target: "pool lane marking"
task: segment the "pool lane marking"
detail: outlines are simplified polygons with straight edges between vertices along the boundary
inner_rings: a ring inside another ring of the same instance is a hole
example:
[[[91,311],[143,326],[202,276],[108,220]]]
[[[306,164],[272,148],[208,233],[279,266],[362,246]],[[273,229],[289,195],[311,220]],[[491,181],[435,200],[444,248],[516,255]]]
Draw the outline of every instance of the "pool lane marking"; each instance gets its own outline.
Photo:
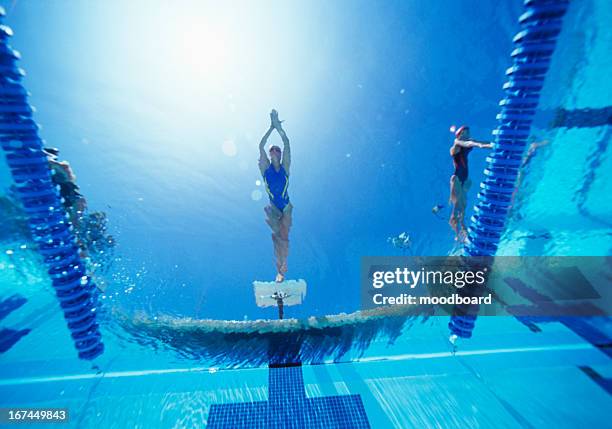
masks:
[[[449,351],[444,352],[417,354],[406,354],[383,356],[377,356],[358,359],[354,361],[355,363],[386,361],[395,361],[444,358],[459,356],[476,356],[502,354],[530,352],[553,351],[584,350],[590,349],[597,350],[591,344],[585,343],[572,344],[549,346],[511,348],[470,350],[459,350],[454,353]],[[325,363],[335,363],[332,361],[325,361]]]
[[[404,354],[393,356],[383,356],[363,358],[347,362],[341,362],[325,361],[326,364],[359,363],[393,361],[446,358],[458,356],[474,356],[532,352],[557,351],[584,350],[597,350],[592,345],[583,343],[552,346],[491,349],[484,349],[468,351],[446,352],[415,354]],[[206,367],[193,367],[189,368],[157,369],[132,371],[115,371],[103,373],[78,374],[74,375],[4,379],[0,381],[0,386],[5,386],[65,381],[70,381],[103,378],[118,378],[185,373],[192,373],[227,371],[232,369],[225,369]],[[258,369],[262,368],[244,368],[239,370]]]

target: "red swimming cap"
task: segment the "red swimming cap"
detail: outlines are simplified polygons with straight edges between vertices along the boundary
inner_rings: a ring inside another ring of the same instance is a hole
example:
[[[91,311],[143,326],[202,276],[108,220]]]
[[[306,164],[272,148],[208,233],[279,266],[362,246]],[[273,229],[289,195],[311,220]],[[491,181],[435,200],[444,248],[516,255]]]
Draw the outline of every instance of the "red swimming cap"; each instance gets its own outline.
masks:
[[[465,125],[461,125],[455,132],[455,138],[459,138],[459,137],[463,131],[469,128],[469,127]]]

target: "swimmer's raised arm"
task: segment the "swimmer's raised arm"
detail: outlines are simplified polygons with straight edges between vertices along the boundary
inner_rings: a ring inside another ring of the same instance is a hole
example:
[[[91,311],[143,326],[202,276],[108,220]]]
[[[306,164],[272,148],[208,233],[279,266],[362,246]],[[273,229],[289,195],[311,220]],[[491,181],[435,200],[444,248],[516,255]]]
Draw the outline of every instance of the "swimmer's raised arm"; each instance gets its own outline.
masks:
[[[450,155],[452,156],[456,155],[459,151],[461,147],[468,148],[472,148],[476,147],[481,148],[492,148],[494,143],[488,142],[482,142],[474,140],[464,140],[456,139],[450,149]]]
[[[267,155],[265,150],[265,146],[270,135],[274,129],[272,123],[265,133],[260,142],[259,147],[260,156],[259,161],[259,168],[262,175],[263,175],[265,171],[270,165],[270,161]]]
[[[279,120],[277,111],[273,110],[271,114],[273,126],[278,132],[283,142],[283,152],[282,159],[281,163],[288,175],[291,162],[291,152],[290,143],[285,131],[282,127],[282,121]]]
[[[474,147],[483,148],[492,148],[493,146],[492,142],[488,142],[473,140],[462,140],[456,139],[454,143],[456,145],[468,148]]]
[[[290,143],[288,138],[284,130],[279,123],[277,130],[281,136],[283,143],[283,153],[281,162],[288,175],[291,162],[291,154]]]

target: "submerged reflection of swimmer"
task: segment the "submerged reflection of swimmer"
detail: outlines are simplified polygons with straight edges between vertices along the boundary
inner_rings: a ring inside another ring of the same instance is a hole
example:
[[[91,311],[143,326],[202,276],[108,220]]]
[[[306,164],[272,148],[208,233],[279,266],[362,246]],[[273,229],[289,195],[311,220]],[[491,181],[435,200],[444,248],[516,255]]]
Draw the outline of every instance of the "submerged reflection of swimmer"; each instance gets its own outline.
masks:
[[[289,232],[292,222],[292,206],[287,192],[289,181],[291,158],[290,145],[289,140],[282,126],[276,110],[272,110],[270,114],[271,122],[270,126],[262,138],[259,147],[260,156],[259,161],[259,167],[269,198],[270,204],[265,207],[266,221],[272,231],[272,238],[277,269],[276,282],[283,282],[287,271],[287,262],[289,250]],[[269,137],[274,129],[278,132],[283,142],[283,150],[274,145],[269,148],[269,159],[265,150],[265,146]]]
[[[452,126],[450,131],[455,133],[455,138],[453,144],[450,149],[450,155],[453,159],[454,171],[450,181],[450,193],[449,204],[452,204],[452,211],[449,223],[455,234],[455,240],[459,241],[463,241],[468,233],[464,222],[465,212],[467,204],[467,193],[471,185],[471,181],[468,176],[468,155],[474,147],[483,148],[491,148],[493,145],[489,142],[482,142],[470,138],[469,127],[464,125],[456,129]]]

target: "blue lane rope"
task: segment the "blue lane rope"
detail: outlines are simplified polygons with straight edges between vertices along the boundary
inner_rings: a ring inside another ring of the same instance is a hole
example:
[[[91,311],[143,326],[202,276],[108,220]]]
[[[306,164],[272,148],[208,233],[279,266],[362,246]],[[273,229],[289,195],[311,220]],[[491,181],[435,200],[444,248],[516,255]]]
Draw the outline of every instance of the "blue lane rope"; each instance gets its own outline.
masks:
[[[53,183],[47,158],[42,150],[44,141],[39,137],[38,126],[32,118],[34,108],[28,104],[28,94],[21,82],[25,72],[16,65],[21,55],[9,46],[8,40],[12,35],[12,29],[0,24],[0,143],[6,154],[7,162],[16,186],[16,193],[27,213],[30,229],[46,265],[54,288],[80,359],[91,360],[103,353],[104,348],[96,319],[97,291],[91,277],[87,275],[85,263],[80,256],[73,229],[64,210],[57,186]],[[0,7],[0,22],[5,17],[5,11]]]
[[[499,103],[501,109],[497,116],[498,126],[493,132],[495,141],[493,153],[487,157],[487,165],[484,171],[486,177],[481,184],[468,233],[463,252],[469,256],[494,256],[505,228],[505,223],[512,201],[512,197],[531,126],[544,82],[562,25],[562,19],[568,8],[569,0],[525,0],[526,11],[518,18],[521,29],[513,39],[515,48],[511,54],[513,65],[506,70],[507,81],[503,86],[505,96]],[[461,337],[469,337],[474,326],[475,316],[467,314],[452,316],[449,326],[452,332]]]

